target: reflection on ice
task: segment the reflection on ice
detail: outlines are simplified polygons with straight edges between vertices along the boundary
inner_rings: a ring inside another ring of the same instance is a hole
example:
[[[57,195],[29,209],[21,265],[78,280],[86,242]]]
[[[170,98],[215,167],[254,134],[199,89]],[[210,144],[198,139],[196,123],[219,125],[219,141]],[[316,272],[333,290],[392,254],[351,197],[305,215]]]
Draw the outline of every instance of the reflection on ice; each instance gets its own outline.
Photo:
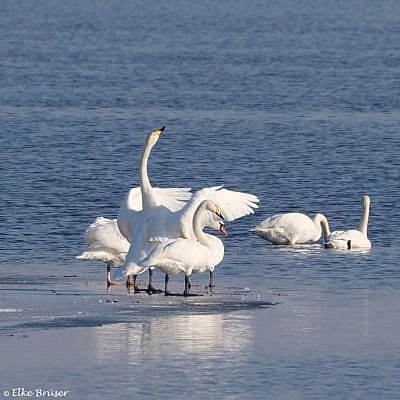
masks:
[[[96,355],[99,361],[107,362],[120,359],[127,356],[129,363],[138,363],[145,357],[155,358],[169,356],[186,356],[209,357],[219,356],[227,351],[231,356],[239,358],[246,354],[246,349],[252,346],[254,334],[254,326],[252,314],[245,315],[235,314],[196,314],[152,318],[147,321],[136,323],[123,323],[103,326],[95,329],[95,338]]]

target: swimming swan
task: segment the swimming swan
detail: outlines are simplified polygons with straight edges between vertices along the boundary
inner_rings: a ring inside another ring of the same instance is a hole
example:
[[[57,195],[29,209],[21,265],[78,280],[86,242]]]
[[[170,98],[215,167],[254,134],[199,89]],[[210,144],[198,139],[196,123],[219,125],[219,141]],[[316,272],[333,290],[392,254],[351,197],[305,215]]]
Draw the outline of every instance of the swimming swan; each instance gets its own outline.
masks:
[[[202,215],[206,210],[215,213],[217,217],[223,219],[220,208],[212,201],[205,199],[197,208],[193,217],[192,224],[194,235],[194,239],[181,238],[167,239],[155,246],[146,258],[141,261],[141,265],[148,267],[152,266],[158,268],[166,274],[165,285],[165,294],[168,295],[168,275],[181,273],[185,273],[185,283],[184,296],[188,296],[190,288],[190,274],[197,272],[203,272],[207,270],[213,272],[216,266],[222,261],[224,254],[224,247],[222,241],[214,236],[203,232],[204,224]]]
[[[327,238],[325,244],[325,248],[344,249],[371,249],[371,243],[367,236],[368,221],[369,217],[370,199],[369,195],[364,195],[362,198],[363,209],[358,230],[354,229],[345,231],[335,231],[330,234]]]
[[[313,219],[302,213],[285,213],[275,215],[265,220],[249,231],[275,244],[285,245],[288,244],[292,245],[299,243],[315,242],[320,239],[322,230],[323,230],[325,238],[329,235],[329,224],[325,216],[319,213],[315,215]]]

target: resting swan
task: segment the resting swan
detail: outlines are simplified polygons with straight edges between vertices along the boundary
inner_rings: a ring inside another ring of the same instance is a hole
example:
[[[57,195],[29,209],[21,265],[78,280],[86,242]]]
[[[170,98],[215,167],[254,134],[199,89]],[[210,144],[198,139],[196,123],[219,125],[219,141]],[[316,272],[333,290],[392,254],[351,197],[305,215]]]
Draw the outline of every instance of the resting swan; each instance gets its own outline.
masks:
[[[121,282],[116,282],[111,279],[111,266],[119,267],[124,263],[130,244],[120,232],[118,228],[116,219],[109,219],[101,216],[96,218],[96,219],[86,230],[84,236],[87,246],[86,250],[75,259],[82,260],[99,261],[104,262],[107,266],[107,285],[118,284]],[[129,284],[129,279],[126,283]]]
[[[148,267],[152,266],[158,268],[166,274],[165,285],[165,294],[168,295],[168,274],[185,273],[185,283],[184,296],[188,296],[190,288],[190,274],[197,272],[203,272],[210,269],[211,275],[217,265],[222,261],[224,254],[224,247],[222,241],[214,236],[203,232],[204,224],[202,215],[206,210],[215,213],[219,218],[223,219],[220,209],[213,201],[205,200],[197,208],[193,216],[192,225],[194,235],[193,239],[184,238],[166,239],[151,250],[149,254],[145,259],[141,261],[141,265]]]
[[[367,236],[368,221],[369,217],[370,199],[369,195],[364,195],[362,198],[363,209],[358,230],[354,229],[345,231],[335,231],[330,234],[327,238],[325,243],[325,247],[329,248],[340,249],[371,249],[371,243]]]
[[[119,267],[124,263],[130,244],[120,232],[117,223],[117,219],[110,219],[100,216],[86,229],[84,236],[87,246],[86,250],[75,258],[79,260],[99,261],[104,262],[107,266],[107,286],[124,283],[123,282],[111,280],[111,266]],[[226,229],[222,221],[210,221],[207,226],[220,231],[226,235]],[[128,276],[127,286],[131,284]]]
[[[147,263],[145,267],[140,261],[147,257],[155,246],[167,239],[174,239],[178,238],[193,239],[194,235],[192,222],[195,211],[203,200],[212,200],[219,205],[226,220],[230,221],[255,212],[253,208],[257,208],[258,197],[250,194],[227,190],[220,186],[201,189],[192,195],[187,188],[179,189],[157,189],[151,187],[147,173],[147,162],[151,149],[157,141],[163,128],[150,135],[142,155],[140,173],[143,207],[142,211],[131,205],[130,192],[126,196],[121,206],[118,216],[118,225],[122,233],[132,243],[123,266],[116,274],[116,278],[133,275],[135,280],[136,275],[142,273],[151,266]],[[205,225],[213,226],[216,222],[212,213],[206,211],[203,215]]]
[[[319,240],[321,236],[321,232],[323,229],[325,238],[329,235],[329,224],[325,216],[319,213],[315,215],[313,219],[302,213],[286,213],[275,215],[265,220],[249,231],[275,244],[285,245],[288,244],[292,245],[299,243],[315,242]]]

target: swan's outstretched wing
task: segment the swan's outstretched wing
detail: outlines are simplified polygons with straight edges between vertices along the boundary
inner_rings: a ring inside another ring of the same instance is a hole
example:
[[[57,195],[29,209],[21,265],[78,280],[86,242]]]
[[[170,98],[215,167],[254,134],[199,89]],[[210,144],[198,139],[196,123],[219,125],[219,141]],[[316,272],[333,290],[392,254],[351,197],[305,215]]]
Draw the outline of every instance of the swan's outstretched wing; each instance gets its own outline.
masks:
[[[254,209],[258,207],[259,200],[257,196],[247,193],[229,190],[224,188],[221,186],[216,186],[199,190],[194,195],[200,202],[207,199],[214,201],[220,208],[223,216],[226,221],[232,221],[234,220],[250,214],[254,214]]]
[[[174,212],[180,210],[192,196],[191,188],[153,188],[155,195],[158,204],[163,206]]]

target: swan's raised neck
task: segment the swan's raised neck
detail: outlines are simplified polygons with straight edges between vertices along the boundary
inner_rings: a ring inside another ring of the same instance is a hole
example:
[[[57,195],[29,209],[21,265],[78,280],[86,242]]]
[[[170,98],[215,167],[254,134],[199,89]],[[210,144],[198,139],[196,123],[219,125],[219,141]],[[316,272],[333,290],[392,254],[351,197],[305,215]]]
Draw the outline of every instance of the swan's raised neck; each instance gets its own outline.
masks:
[[[142,196],[143,209],[154,206],[156,205],[154,200],[152,196],[152,187],[149,180],[148,175],[148,161],[150,153],[152,149],[157,142],[165,127],[155,130],[149,135],[144,149],[142,155],[141,159],[140,176],[140,181]]]
[[[363,210],[362,215],[360,220],[359,231],[365,235],[367,236],[367,232],[369,216],[370,202],[370,198],[368,195],[364,195],[362,198]]]
[[[323,214],[319,213],[314,216],[313,221],[317,229],[318,235],[317,241],[320,238],[321,234],[321,228],[324,235],[325,241],[330,234],[330,229],[329,224],[327,219]]]

